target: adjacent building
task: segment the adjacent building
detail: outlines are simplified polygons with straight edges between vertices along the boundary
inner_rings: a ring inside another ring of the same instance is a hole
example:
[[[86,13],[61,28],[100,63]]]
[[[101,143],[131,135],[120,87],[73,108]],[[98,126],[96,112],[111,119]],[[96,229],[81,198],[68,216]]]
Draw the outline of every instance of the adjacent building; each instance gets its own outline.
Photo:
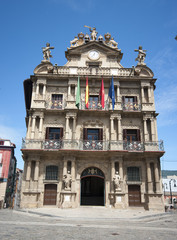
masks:
[[[16,167],[16,163],[17,163],[16,159],[14,155],[14,149],[16,148],[15,144],[11,143],[11,141],[6,139],[0,139],[0,203],[1,207],[12,207],[13,198],[14,190],[15,175]]]
[[[43,61],[34,69],[34,74],[24,81],[24,85],[26,109],[26,120],[27,132],[26,137],[23,141],[22,150],[24,162],[24,173],[23,177],[21,207],[30,208],[36,207],[53,206],[61,208],[78,207],[84,205],[94,205],[126,209],[130,207],[139,207],[149,210],[164,210],[163,196],[160,163],[160,157],[164,155],[163,142],[158,140],[156,119],[157,115],[154,102],[155,79],[152,70],[145,65],[146,51],[140,46],[137,50],[136,67],[124,68],[121,63],[123,54],[118,47],[118,43],[107,33],[103,36],[97,36],[96,28],[89,28],[91,35],[80,33],[72,41],[65,54],[67,62],[64,66],[53,65],[50,61],[52,47],[47,43],[43,50]]]

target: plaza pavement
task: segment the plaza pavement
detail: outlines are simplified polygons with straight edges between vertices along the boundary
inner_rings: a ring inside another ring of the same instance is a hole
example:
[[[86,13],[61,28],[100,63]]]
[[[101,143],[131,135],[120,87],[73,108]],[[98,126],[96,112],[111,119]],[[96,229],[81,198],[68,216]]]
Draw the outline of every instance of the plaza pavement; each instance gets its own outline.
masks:
[[[66,209],[47,207],[42,208],[24,209],[18,209],[18,211],[25,212],[31,214],[42,216],[67,219],[73,219],[94,220],[92,219],[98,220],[113,219],[132,220],[139,220],[147,218],[153,218],[162,217],[167,215],[170,213],[155,211],[147,211],[141,208],[134,208],[121,210],[119,209],[110,208],[94,206],[82,206],[82,207]]]

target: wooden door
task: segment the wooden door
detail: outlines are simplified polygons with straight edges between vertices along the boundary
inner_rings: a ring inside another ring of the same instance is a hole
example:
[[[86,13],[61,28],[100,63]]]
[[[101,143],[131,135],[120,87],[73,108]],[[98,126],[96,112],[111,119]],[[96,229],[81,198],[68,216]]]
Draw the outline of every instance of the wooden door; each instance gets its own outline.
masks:
[[[47,184],[45,185],[44,198],[44,205],[56,205],[57,193],[57,185],[55,184]]]
[[[140,186],[138,185],[129,185],[128,188],[129,206],[140,206],[141,204],[141,197]]]

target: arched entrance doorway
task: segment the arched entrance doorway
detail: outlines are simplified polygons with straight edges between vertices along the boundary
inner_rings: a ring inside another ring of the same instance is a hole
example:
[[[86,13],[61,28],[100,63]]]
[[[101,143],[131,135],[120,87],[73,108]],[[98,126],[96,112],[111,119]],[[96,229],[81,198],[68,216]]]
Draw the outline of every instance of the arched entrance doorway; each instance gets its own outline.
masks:
[[[104,176],[103,172],[99,169],[95,167],[91,167],[84,170],[81,175],[81,205],[104,206],[104,191],[105,187],[104,180]]]

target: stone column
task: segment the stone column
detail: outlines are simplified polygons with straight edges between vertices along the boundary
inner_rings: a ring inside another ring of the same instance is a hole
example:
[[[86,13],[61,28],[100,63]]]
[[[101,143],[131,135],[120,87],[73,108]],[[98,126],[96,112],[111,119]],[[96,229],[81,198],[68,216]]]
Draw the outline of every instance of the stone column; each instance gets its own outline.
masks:
[[[122,182],[123,180],[123,160],[121,160],[123,159],[119,160],[119,174],[121,178]]]
[[[75,140],[76,136],[76,117],[73,117],[73,126],[72,139]]]
[[[150,162],[147,162],[147,179],[148,189],[148,193],[152,193],[153,191],[153,186],[151,173]]]
[[[69,118],[70,117],[66,116],[66,134],[65,138],[68,139],[69,137]]]
[[[154,126],[154,119],[150,119],[151,125],[151,137],[152,141],[155,141],[155,137]]]
[[[43,87],[43,97],[45,100],[46,90],[46,84],[44,84]]]
[[[36,116],[32,116],[32,124],[31,135],[31,139],[34,139],[35,134],[36,120]]]
[[[112,158],[111,163],[111,192],[113,193],[114,192],[113,179],[113,178],[115,174],[115,162]]]
[[[110,118],[111,124],[111,140],[113,140],[114,136],[114,118],[112,117]]]
[[[72,182],[72,186],[71,184],[72,188],[72,192],[76,191],[75,190],[75,176],[76,178],[75,174],[76,168],[75,170],[76,163],[75,165],[75,160],[72,160],[71,163],[71,172]]]
[[[31,161],[28,161],[27,164],[26,177],[26,181],[29,181],[31,176]]]
[[[148,141],[147,136],[147,119],[143,119],[144,125],[144,138],[145,142]]]
[[[32,119],[31,115],[29,115],[28,126],[26,138],[29,139],[30,137],[31,127],[31,123]]]
[[[157,126],[157,119],[155,117],[154,121],[155,133],[155,141],[158,141],[158,137]]]
[[[71,95],[71,84],[69,84],[68,87],[68,99]]]
[[[36,98],[39,94],[39,85],[40,84],[36,83]]]
[[[38,181],[39,175],[39,163],[41,162],[37,161],[35,163],[34,179],[34,181]]]
[[[76,99],[77,92],[77,88],[75,83],[74,87],[75,85],[75,94],[74,99]]]
[[[142,103],[144,103],[144,87],[141,86],[141,95]]]
[[[158,165],[156,161],[154,164],[155,173],[155,177],[156,189],[156,193],[160,192],[160,185],[159,172]]]
[[[148,102],[151,103],[151,87],[149,85],[148,90]]]
[[[68,160],[64,159],[63,171],[63,175],[66,175],[67,173],[67,161]]]
[[[117,102],[119,102],[120,96],[120,85],[118,83],[117,88]]]
[[[122,139],[121,126],[121,118],[118,118],[118,141],[121,141]]]
[[[43,138],[42,137],[43,123],[44,118],[45,117],[40,117],[39,128],[39,138]]]

